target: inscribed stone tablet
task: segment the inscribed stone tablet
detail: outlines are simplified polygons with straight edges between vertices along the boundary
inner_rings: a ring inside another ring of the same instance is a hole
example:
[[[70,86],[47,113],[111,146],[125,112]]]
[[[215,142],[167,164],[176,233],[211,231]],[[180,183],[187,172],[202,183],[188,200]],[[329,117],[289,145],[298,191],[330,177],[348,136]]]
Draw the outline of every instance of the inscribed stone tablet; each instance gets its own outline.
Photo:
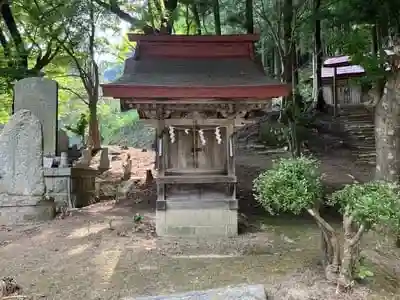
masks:
[[[38,77],[32,77],[23,79],[17,82],[14,87],[14,105],[13,103],[14,113],[21,109],[26,109],[32,112],[40,121],[42,125],[43,135],[43,151],[44,155],[56,156],[57,136],[57,131],[58,127],[57,120],[58,94],[57,82],[49,79]]]

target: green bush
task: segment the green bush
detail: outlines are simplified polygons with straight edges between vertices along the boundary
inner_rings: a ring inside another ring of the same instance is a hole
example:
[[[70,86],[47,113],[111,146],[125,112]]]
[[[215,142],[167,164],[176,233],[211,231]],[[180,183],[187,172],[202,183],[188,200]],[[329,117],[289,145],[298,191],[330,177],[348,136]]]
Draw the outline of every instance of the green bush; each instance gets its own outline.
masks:
[[[321,230],[323,262],[327,279],[336,283],[340,290],[349,288],[356,277],[366,277],[374,275],[371,271],[365,269],[360,260],[360,241],[365,231],[375,228],[384,228],[386,232],[399,234],[400,224],[400,189],[397,184],[376,181],[360,184],[360,183],[348,185],[332,194],[330,201],[330,205],[337,205],[343,213],[343,237],[341,238],[334,228],[320,215],[317,203],[322,200],[323,191],[318,161],[312,158],[300,157],[301,158],[282,159],[275,163],[272,168],[260,174],[254,181],[255,198],[263,207],[271,213],[286,212],[297,214],[306,211],[312,216]]]
[[[368,229],[378,224],[395,230],[398,228],[400,217],[400,190],[398,185],[393,183],[378,181],[371,181],[373,182],[351,184],[346,186],[342,189],[333,193],[330,200],[330,204],[334,205],[337,204],[341,209],[343,214],[351,216],[357,224],[361,225],[362,224]]]
[[[287,135],[286,130],[287,132],[286,126],[276,121],[272,121],[274,122],[264,122],[260,124],[259,137],[259,141],[264,144],[271,147],[282,147],[287,144]]]
[[[273,167],[260,174],[253,182],[253,188],[255,199],[268,211],[272,214],[282,212],[290,212],[295,214],[299,214],[305,209],[312,208],[317,202],[322,201],[323,191],[319,169],[319,162],[313,158],[305,157],[296,158],[282,159],[274,163]]]

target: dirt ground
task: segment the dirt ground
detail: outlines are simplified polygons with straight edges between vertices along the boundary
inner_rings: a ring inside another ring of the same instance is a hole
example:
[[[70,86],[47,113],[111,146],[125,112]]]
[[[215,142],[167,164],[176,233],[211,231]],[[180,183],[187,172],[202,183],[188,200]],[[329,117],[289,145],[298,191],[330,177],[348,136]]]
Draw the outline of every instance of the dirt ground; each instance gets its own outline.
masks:
[[[265,285],[267,294],[274,299],[333,299],[399,299],[397,284],[388,284],[388,274],[377,273],[367,285],[358,287],[352,295],[335,294],[335,288],[323,280],[321,268],[318,264],[319,253],[318,244],[320,233],[311,220],[284,217],[274,218],[257,215],[251,200],[251,179],[263,168],[267,167],[279,154],[262,155],[243,151],[237,161],[237,171],[239,178],[239,196],[243,210],[248,216],[253,212],[257,217],[251,218],[254,228],[236,238],[212,240],[158,238],[154,236],[154,201],[145,201],[135,204],[129,200],[118,203],[112,200],[98,203],[74,212],[68,217],[41,224],[28,224],[17,227],[0,227],[0,277],[7,276],[13,277],[23,287],[23,294],[35,299],[120,299],[127,296],[152,295],[220,287],[239,284],[261,283]],[[349,160],[340,156],[323,159],[322,169],[329,184],[336,186],[351,182],[353,177],[359,180],[367,180],[371,173],[370,167],[358,168]],[[371,250],[391,251],[400,258],[400,253],[390,248],[391,242],[370,234],[366,238],[367,248]],[[141,159],[133,163],[133,174],[145,174],[142,169],[149,167],[148,162],[155,157],[153,152],[141,152]],[[134,224],[133,216],[137,213],[144,216],[144,225],[138,229]]]

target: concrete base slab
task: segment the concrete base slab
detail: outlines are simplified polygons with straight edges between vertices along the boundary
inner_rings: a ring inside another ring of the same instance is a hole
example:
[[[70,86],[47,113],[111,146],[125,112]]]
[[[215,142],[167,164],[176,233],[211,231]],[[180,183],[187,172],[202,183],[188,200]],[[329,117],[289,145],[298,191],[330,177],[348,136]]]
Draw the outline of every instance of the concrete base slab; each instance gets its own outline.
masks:
[[[222,237],[230,237],[238,235],[238,220],[237,211],[224,208],[194,209],[173,209],[171,208],[164,211],[156,211],[156,231],[158,236],[192,237],[207,237],[211,236]]]
[[[267,299],[263,285],[242,285],[244,286],[229,287],[217,289],[213,289],[202,291],[193,291],[185,293],[169,295],[161,296],[144,297],[128,298],[124,298],[121,300],[265,300]]]

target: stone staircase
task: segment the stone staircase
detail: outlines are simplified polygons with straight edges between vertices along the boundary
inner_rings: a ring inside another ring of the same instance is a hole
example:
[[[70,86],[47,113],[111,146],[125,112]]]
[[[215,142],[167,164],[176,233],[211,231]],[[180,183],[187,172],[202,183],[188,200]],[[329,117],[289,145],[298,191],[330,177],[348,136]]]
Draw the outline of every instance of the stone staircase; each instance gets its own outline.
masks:
[[[375,164],[376,157],[375,148],[374,123],[374,115],[372,110],[368,110],[365,106],[353,106],[351,107],[341,108],[337,120],[345,132],[349,139],[349,144],[354,150],[356,161],[360,163]]]

